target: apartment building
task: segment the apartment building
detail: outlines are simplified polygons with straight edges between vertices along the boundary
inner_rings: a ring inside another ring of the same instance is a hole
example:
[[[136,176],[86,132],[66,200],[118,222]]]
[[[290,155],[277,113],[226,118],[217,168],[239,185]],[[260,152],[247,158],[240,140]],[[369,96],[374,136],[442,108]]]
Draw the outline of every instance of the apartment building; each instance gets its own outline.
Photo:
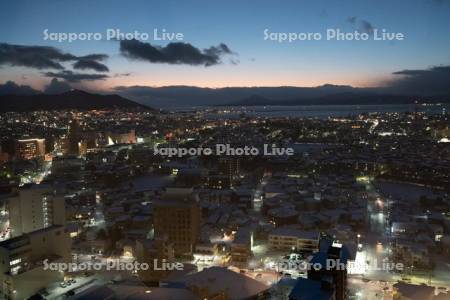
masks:
[[[199,234],[201,213],[198,201],[199,201],[198,195],[194,194],[192,189],[186,188],[168,188],[160,199],[154,201],[154,230],[156,238],[168,237],[168,241],[174,244],[175,256],[192,256]]]
[[[45,139],[21,139],[16,141],[15,148],[15,155],[17,159],[26,160],[34,159],[35,158],[44,157],[45,153]]]
[[[12,237],[20,236],[21,234],[30,232],[51,226],[52,225],[65,225],[66,221],[65,210],[65,201],[63,195],[58,195],[52,186],[48,184],[26,185],[19,189],[8,198],[8,206],[10,222],[11,232]]]
[[[0,242],[0,298],[9,299],[26,299],[33,295],[50,284],[63,280],[64,273],[55,270],[48,270],[44,268],[44,260],[48,263],[57,262],[69,262],[71,259],[71,238],[62,225],[52,225],[52,226],[34,231]]]

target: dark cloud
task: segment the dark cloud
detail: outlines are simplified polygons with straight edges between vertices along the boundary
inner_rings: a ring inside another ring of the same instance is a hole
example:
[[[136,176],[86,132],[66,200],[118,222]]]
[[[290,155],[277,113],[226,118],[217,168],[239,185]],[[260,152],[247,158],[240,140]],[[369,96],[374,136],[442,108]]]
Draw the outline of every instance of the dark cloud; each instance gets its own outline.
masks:
[[[63,81],[58,81],[58,79],[57,78],[53,78],[50,83],[50,84],[45,87],[44,92],[44,93],[49,94],[60,94],[71,90],[72,88],[67,82]]]
[[[19,85],[12,81],[7,81],[6,83],[2,84],[0,84],[0,95],[31,95],[39,93],[37,90],[35,90],[29,86],[25,85]]]
[[[81,59],[79,60],[73,64],[73,68],[76,69],[84,70],[89,69],[99,72],[108,72],[109,70],[109,68],[105,65],[94,60],[85,59]]]
[[[389,83],[389,87],[397,92],[407,94],[430,95],[440,95],[445,94],[450,95],[450,66],[435,66],[428,69],[410,69],[393,72],[398,78]]]
[[[108,72],[109,70],[107,66],[99,62],[104,60],[109,57],[104,54],[91,54],[79,57],[69,53],[65,53],[58,49],[53,47],[41,46],[31,46],[15,45],[4,43],[0,43],[0,65],[7,64],[13,66],[20,66],[38,69],[49,69],[64,70],[65,68],[61,63],[73,61],[74,62],[73,67],[76,69],[89,69],[101,72]]]
[[[154,63],[180,64],[212,66],[221,63],[221,57],[226,54],[234,54],[226,44],[222,44],[201,50],[188,43],[169,43],[166,47],[154,46],[149,43],[141,42],[137,40],[125,40],[120,42],[120,52],[126,57],[133,59],[146,61]]]
[[[92,54],[84,56],[78,57],[78,61],[73,64],[73,68],[76,69],[84,70],[88,69],[93,70],[99,72],[109,72],[109,68],[105,65],[99,62],[108,59],[108,55],[102,54]]]
[[[71,71],[67,70],[65,70],[57,73],[53,72],[49,72],[43,73],[44,76],[58,78],[66,80],[67,82],[71,82],[73,83],[75,82],[86,81],[103,80],[110,77],[104,74],[97,74],[79,73],[75,73]]]
[[[357,18],[359,17],[353,16],[348,18],[347,17],[347,22],[351,24],[355,29],[362,33],[373,34],[375,28],[369,21],[362,19]]]
[[[7,64],[14,66],[21,66],[39,69],[46,69],[48,68],[61,70],[65,68],[59,63],[78,59],[74,55],[62,52],[58,49],[52,47],[38,46],[31,46],[13,45],[4,43],[0,43],[0,65]]]
[[[81,59],[90,60],[99,61],[103,61],[107,59],[108,57],[108,55],[104,54],[91,54],[89,55],[82,56],[77,58]]]

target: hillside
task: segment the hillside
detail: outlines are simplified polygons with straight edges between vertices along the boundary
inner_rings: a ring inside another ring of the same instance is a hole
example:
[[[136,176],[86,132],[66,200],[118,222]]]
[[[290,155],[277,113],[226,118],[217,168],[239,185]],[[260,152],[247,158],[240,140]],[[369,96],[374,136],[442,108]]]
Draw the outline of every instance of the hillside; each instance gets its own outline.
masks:
[[[48,94],[26,95],[4,95],[0,96],[0,112],[15,111],[57,110],[75,109],[80,110],[104,109],[113,108],[138,108],[152,110],[152,108],[127,99],[118,95],[108,95],[94,94],[79,90],[72,90],[61,94],[53,95]]]

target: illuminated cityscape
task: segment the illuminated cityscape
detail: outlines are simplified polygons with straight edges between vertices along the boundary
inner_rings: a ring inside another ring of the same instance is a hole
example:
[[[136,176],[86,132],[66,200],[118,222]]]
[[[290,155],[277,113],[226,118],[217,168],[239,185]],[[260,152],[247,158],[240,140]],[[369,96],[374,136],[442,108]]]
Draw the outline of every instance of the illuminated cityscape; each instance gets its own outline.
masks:
[[[65,282],[46,290],[50,295],[70,291],[72,279],[74,288],[93,279],[114,290],[108,282],[135,280],[149,284],[140,286],[139,291],[153,290],[156,282],[196,281],[193,273],[212,272],[211,267],[218,267],[237,272],[236,278],[247,277],[258,292],[270,297],[288,297],[291,292],[313,289],[327,273],[313,273],[307,266],[332,254],[348,262],[348,268],[331,276],[345,276],[320,292],[340,299],[362,295],[369,298],[381,292],[386,298],[395,294],[397,281],[413,284],[425,284],[444,290],[449,282],[447,228],[449,220],[448,188],[450,179],[448,156],[448,115],[418,112],[359,114],[351,117],[307,118],[267,117],[262,114],[251,116],[248,109],[231,113],[219,109],[181,113],[121,110],[8,113],[2,115],[1,126],[7,131],[11,122],[22,124],[11,134],[3,134],[3,144],[15,143],[25,136],[53,141],[52,150],[28,160],[10,159],[2,165],[3,230],[1,248],[7,250],[13,240],[43,233],[56,226],[66,226],[64,233],[71,241],[70,251],[59,256],[72,257],[73,262],[105,262],[115,259],[125,261],[182,263],[183,270],[94,272],[78,270],[41,283],[50,286],[56,281]],[[170,157],[154,154],[154,147],[205,147],[219,142],[236,146],[245,144],[257,146],[267,143],[293,147],[293,156],[221,156],[215,155]],[[41,260],[40,253],[37,259],[32,246],[29,253],[9,261],[14,268],[8,280],[17,292],[23,282],[14,276],[14,272],[28,274],[29,265]],[[193,294],[211,298],[211,292],[187,288]],[[74,153],[71,145],[85,145]],[[33,125],[19,120],[34,119]],[[13,159],[16,154],[4,152]]]
[[[171,2],[145,1],[26,1],[5,1],[0,14],[0,98],[0,299],[99,300],[342,300],[347,299],[450,300],[450,68],[448,64],[450,5],[447,1],[421,0],[405,1],[333,1],[231,2],[232,6],[204,1]],[[340,38],[325,40],[327,31],[341,31]]]

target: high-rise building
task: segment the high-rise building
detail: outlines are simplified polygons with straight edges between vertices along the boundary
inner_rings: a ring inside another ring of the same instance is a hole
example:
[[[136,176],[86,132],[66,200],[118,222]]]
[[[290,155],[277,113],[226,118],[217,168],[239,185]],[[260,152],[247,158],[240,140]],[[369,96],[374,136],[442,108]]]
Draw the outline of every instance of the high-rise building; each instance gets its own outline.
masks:
[[[220,157],[218,163],[218,168],[219,174],[221,174],[228,177],[228,180],[230,187],[232,186],[236,176],[238,176],[240,171],[240,163],[239,158],[233,157]]]
[[[68,135],[67,154],[72,155],[79,155],[79,143],[81,139],[80,127],[77,119],[72,119],[69,124]]]
[[[11,236],[15,237],[22,234],[48,227],[52,225],[65,225],[65,204],[63,196],[57,194],[51,185],[47,184],[41,184],[37,185],[27,185],[17,190],[12,196],[8,198],[8,204],[11,232]]]
[[[348,248],[342,244],[324,239],[322,239],[319,248],[320,248],[319,252],[316,252],[310,262],[312,266],[314,264],[322,266],[320,268],[308,270],[308,279],[319,281],[325,284],[329,290],[333,291],[334,297],[333,299],[340,300],[347,299],[347,263],[349,256]]]
[[[161,238],[167,236],[169,242],[173,243],[176,256],[189,256],[193,253],[199,234],[200,222],[201,214],[198,195],[194,193],[192,189],[188,188],[170,188],[162,195],[161,199],[154,201],[154,230],[156,238]]]
[[[56,263],[68,263],[71,259],[71,239],[69,235],[65,230],[63,226],[56,225],[35,231],[0,242],[0,284],[0,299],[27,299],[42,289],[53,283],[62,281],[64,274],[58,270],[45,269],[45,264]]]
[[[21,139],[16,141],[15,146],[15,155],[17,159],[25,160],[29,160],[31,159],[44,157],[45,153],[45,139]]]

